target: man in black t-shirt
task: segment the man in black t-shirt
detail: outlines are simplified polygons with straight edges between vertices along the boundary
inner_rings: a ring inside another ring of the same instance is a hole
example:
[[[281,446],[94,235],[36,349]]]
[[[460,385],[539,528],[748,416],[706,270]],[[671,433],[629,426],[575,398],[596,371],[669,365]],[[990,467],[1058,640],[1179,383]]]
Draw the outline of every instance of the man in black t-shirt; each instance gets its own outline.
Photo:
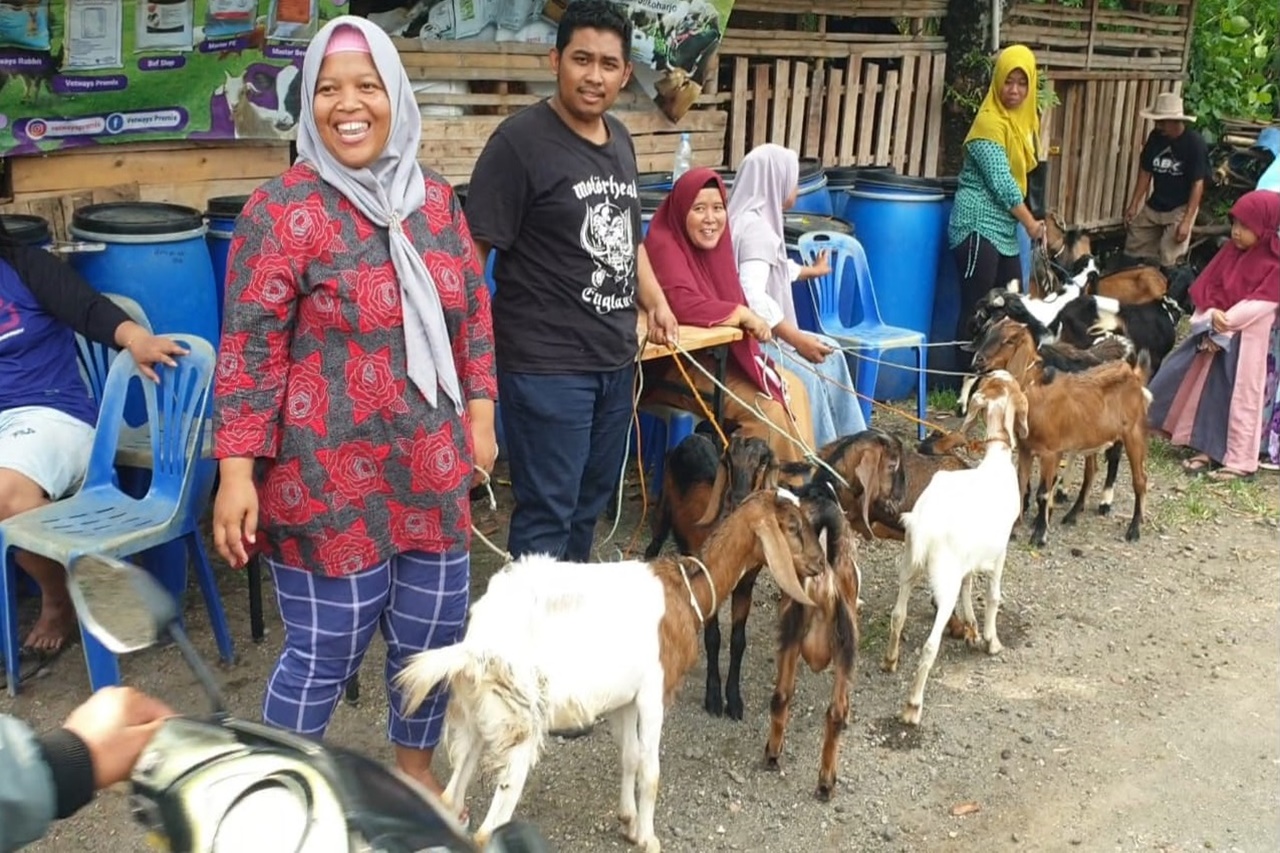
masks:
[[[1141,152],[1139,177],[1131,202],[1125,213],[1127,232],[1124,253],[1134,258],[1158,262],[1163,267],[1170,267],[1188,250],[1191,234],[1203,194],[1208,168],[1207,146],[1198,132],[1187,126],[1196,117],[1184,115],[1182,98],[1174,93],[1158,94],[1155,108],[1142,111],[1141,116],[1156,123]]]
[[[540,553],[575,561],[589,561],[595,524],[619,478],[631,422],[637,339],[636,303],[647,313],[651,341],[675,340],[677,326],[642,248],[635,150],[627,129],[607,112],[630,77],[631,25],[623,12],[605,0],[575,0],[563,12],[550,64],[557,79],[557,94],[504,120],[487,143],[472,174],[465,212],[481,258],[496,249],[494,316],[500,411],[509,457],[515,503],[507,548],[514,557]]]

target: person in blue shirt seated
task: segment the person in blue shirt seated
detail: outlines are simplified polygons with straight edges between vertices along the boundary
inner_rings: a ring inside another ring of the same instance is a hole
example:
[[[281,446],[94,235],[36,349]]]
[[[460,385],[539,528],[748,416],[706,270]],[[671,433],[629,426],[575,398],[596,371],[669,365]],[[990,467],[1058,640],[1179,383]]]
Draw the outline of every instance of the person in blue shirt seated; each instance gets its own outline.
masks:
[[[127,351],[153,380],[155,363],[174,364],[173,358],[185,352],[174,341],[151,334],[111,301],[94,290],[74,269],[39,247],[19,245],[4,228],[0,218],[0,521],[67,496],[78,487],[88,465],[98,409],[81,376],[74,333]],[[77,623],[66,585],[65,569],[57,563],[32,553],[16,552],[16,561],[39,585],[42,597],[40,617],[24,642],[24,647],[43,655],[60,651]]]

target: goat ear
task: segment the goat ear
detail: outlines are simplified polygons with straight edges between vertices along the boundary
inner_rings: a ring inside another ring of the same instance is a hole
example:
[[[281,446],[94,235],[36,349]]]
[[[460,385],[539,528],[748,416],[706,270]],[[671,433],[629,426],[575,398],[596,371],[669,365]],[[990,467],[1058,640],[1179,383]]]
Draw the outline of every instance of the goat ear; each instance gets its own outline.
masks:
[[[882,459],[882,454],[879,448],[868,448],[863,451],[855,470],[855,476],[861,488],[861,497],[860,510],[862,523],[866,529],[870,530],[869,510],[873,500],[879,498],[879,470]]]
[[[723,458],[717,467],[717,471],[703,516],[696,522],[700,526],[709,525],[718,517],[727,487],[727,463]]]
[[[814,602],[806,594],[799,580],[791,550],[783,534],[777,518],[777,512],[769,512],[764,518],[753,525],[753,530],[763,550],[767,567],[784,593],[797,602],[805,606],[814,606]]]

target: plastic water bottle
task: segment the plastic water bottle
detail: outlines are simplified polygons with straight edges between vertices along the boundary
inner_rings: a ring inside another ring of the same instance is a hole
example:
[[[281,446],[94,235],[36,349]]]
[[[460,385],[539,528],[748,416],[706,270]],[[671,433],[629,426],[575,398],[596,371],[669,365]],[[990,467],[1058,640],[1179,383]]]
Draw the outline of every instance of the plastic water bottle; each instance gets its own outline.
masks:
[[[672,173],[672,182],[676,181],[692,167],[692,147],[689,132],[683,132],[675,155]]]

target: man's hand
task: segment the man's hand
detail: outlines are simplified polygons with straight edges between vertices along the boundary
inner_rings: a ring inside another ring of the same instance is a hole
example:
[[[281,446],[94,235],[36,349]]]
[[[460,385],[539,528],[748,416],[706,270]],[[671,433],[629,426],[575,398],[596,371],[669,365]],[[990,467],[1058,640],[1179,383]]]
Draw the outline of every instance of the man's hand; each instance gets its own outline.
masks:
[[[165,719],[175,715],[171,709],[160,701],[129,687],[108,687],[100,690],[72,712],[62,727],[78,736],[88,747],[94,769],[95,789],[100,789],[128,779],[131,771],[142,751]]]
[[[1175,231],[1175,240],[1179,243],[1183,243],[1189,240],[1194,222],[1194,217],[1190,215],[1184,215],[1177,225]]]
[[[1126,226],[1130,224],[1132,220],[1136,217],[1139,210],[1139,205],[1136,203],[1132,203],[1125,211],[1123,217],[1123,221]]]
[[[679,324],[675,316],[664,299],[661,303],[647,314],[648,341],[658,345],[677,345],[679,337]]]

